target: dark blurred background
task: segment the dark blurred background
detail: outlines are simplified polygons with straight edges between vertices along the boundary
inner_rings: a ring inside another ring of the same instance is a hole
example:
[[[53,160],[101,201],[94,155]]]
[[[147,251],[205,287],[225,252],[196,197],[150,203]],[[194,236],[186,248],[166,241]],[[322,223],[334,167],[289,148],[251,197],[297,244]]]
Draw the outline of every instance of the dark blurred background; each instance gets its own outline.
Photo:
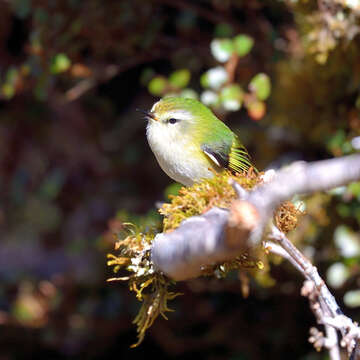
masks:
[[[299,159],[310,161],[351,153],[359,149],[360,122],[359,1],[183,0],[0,0],[0,360],[21,359],[100,359],[108,357],[142,359],[151,356],[168,359],[326,359],[326,353],[316,353],[307,341],[309,328],[316,324],[306,300],[300,297],[301,278],[288,264],[273,264],[268,278],[251,280],[249,297],[244,299],[236,272],[226,280],[200,279],[176,285],[176,290],[185,294],[169,304],[174,310],[168,321],[159,318],[148,332],[143,344],[134,350],[128,347],[136,341],[136,330],[132,322],[140,306],[125,283],[105,283],[113,274],[106,264],[106,253],[113,252],[114,234],[124,221],[150,226],[159,222],[155,204],[167,200],[167,194],[175,190],[172,182],[160,169],[147,144],[144,120],[134,108],[149,109],[160,96],[171,93],[200,97],[239,134],[259,169],[277,168]],[[307,211],[291,238],[313,260],[329,283],[345,312],[360,321],[359,266],[360,183],[326,194],[318,194],[306,199],[293,199]],[[228,73],[227,84],[209,85],[209,70],[216,68]],[[225,44],[239,35],[238,48],[229,50]]]

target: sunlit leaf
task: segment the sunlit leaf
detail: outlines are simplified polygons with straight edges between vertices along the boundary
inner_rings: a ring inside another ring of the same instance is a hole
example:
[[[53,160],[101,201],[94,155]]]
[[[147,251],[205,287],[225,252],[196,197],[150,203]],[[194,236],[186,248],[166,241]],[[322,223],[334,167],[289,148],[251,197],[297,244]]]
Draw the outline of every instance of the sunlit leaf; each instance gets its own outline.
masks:
[[[222,85],[224,85],[228,78],[228,75],[224,67],[220,66],[218,66],[207,71],[207,79],[208,86],[215,90],[219,89]]]
[[[167,86],[167,81],[165,77],[161,76],[156,76],[158,77],[153,78],[148,85],[148,89],[150,93],[156,96],[161,96],[165,90]]]
[[[67,55],[63,53],[60,53],[53,57],[52,62],[51,60],[50,71],[54,74],[56,74],[61,73],[66,71],[70,68],[71,64],[71,62]]]
[[[219,98],[218,94],[213,91],[209,90],[205,90],[201,95],[201,102],[202,102],[206,105],[214,105],[218,103],[219,99]]]
[[[246,35],[242,34],[241,35],[237,35],[233,40],[234,48],[235,52],[240,56],[244,56],[248,54],[251,50],[253,46],[254,42],[254,40],[250,37]]]
[[[360,239],[359,235],[346,226],[345,225],[341,225],[336,228],[334,235],[334,241],[340,252],[342,256],[346,258],[358,256],[360,255]]]
[[[250,90],[255,93],[258,99],[261,100],[266,100],[269,96],[271,92],[271,84],[270,79],[267,75],[263,73],[258,73],[260,74],[255,75],[250,82],[249,87]]]
[[[229,39],[214,39],[211,43],[211,52],[213,56],[217,61],[221,62],[225,62],[229,59],[232,54],[234,50],[233,42]]]
[[[353,290],[345,293],[344,298],[344,302],[346,306],[351,307],[359,307],[360,305],[360,290]]]
[[[15,94],[15,89],[13,85],[8,83],[6,83],[2,85],[1,91],[3,96],[7,99],[11,99]]]
[[[187,69],[181,69],[173,72],[169,77],[169,83],[175,87],[179,88],[183,88],[185,87],[189,84],[191,76],[190,71]]]
[[[327,280],[328,284],[334,288],[340,288],[345,282],[348,278],[350,274],[348,269],[343,263],[339,262],[333,264],[328,268],[326,276],[327,276]]]
[[[244,94],[244,93],[240,86],[236,84],[232,84],[223,88],[220,94],[220,98],[223,106],[226,110],[232,111],[236,111],[240,109],[242,105]]]

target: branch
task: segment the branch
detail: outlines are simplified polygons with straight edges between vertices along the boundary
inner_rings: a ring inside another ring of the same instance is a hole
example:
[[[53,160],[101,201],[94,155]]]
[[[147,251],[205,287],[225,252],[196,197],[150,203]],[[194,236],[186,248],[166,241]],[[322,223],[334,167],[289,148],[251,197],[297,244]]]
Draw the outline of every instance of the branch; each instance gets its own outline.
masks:
[[[203,215],[190,218],[181,223],[179,227],[170,233],[162,233],[157,235],[154,240],[151,251],[151,256],[154,267],[175,280],[184,280],[199,276],[203,266],[233,259],[245,250],[258,244],[262,238],[265,228],[272,216],[275,208],[284,201],[290,199],[297,194],[303,194],[326,190],[347,184],[360,179],[360,154],[310,163],[298,162],[279,172],[265,184],[259,186],[250,192],[245,191],[241,186],[235,183],[233,185],[239,197],[229,210],[213,208]]]
[[[360,154],[312,163],[296,163],[273,176],[269,176],[270,172],[265,173],[264,183],[250,192],[245,191],[236,181],[232,184],[238,196],[229,210],[214,207],[203,215],[192,217],[182,222],[180,226],[170,233],[158,234],[154,240],[151,251],[151,256],[154,267],[175,280],[183,280],[201,275],[202,267],[236,258],[243,251],[256,245],[263,238],[265,228],[272,216],[275,208],[282,202],[291,198],[295,195],[327,190],[360,179]],[[341,333],[341,346],[346,348],[352,359],[357,359],[357,343],[360,338],[360,329],[357,324],[344,315],[315,267],[288,239],[279,229],[271,225],[263,244],[268,251],[281,256],[289,261],[306,279],[301,294],[309,298],[311,308],[320,324],[324,325],[326,336],[315,328],[311,328],[311,336],[309,340],[318,349],[327,348],[331,360],[341,360],[337,331]]]

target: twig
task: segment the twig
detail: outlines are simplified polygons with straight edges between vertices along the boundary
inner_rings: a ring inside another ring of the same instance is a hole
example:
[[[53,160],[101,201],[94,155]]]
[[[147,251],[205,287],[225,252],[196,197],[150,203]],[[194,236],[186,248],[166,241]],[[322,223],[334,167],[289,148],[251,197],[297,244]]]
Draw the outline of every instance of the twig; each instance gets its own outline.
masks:
[[[329,349],[330,360],[340,360],[340,353],[337,336],[336,329],[332,326],[326,323],[324,319],[331,318],[331,319],[338,318],[342,313],[334,298],[326,286],[324,281],[320,277],[315,266],[289,241],[287,237],[274,226],[272,226],[272,230],[268,237],[280,244],[287,255],[283,257],[287,259],[302,273],[306,280],[301,292],[303,296],[308,296],[310,303],[310,307],[319,323],[323,324],[325,328],[326,337],[320,332],[313,328],[311,330],[312,337],[308,340],[313,343],[316,349],[320,349],[323,347]],[[341,327],[341,333],[345,336],[347,333],[347,327]],[[349,348],[351,351],[355,344],[353,338]],[[351,319],[347,318],[352,323]]]
[[[271,233],[269,234],[269,238],[278,242],[282,247],[297,264],[299,268],[303,274],[305,278],[312,281],[321,297],[324,300],[327,312],[330,316],[334,317],[338,315],[341,311],[334,298],[330,292],[322,279],[319,274],[316,267],[312,265],[310,261],[288,240],[284,233],[280,231],[274,226],[272,226]]]

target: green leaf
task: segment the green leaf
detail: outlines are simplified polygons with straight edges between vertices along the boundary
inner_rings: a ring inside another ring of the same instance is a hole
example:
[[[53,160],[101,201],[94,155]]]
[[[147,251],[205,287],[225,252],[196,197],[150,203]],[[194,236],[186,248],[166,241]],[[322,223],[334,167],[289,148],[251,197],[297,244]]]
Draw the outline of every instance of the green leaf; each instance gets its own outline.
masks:
[[[339,250],[340,253],[343,257],[348,258],[354,257],[360,255],[360,244],[359,240],[360,238],[358,233],[354,231],[350,228],[345,225],[339,225],[336,229],[334,233],[334,240],[335,244]]]
[[[207,88],[209,87],[209,78],[207,72],[205,72],[205,73],[201,75],[200,79],[200,83],[202,87]]]
[[[260,74],[255,75],[251,81],[250,80],[249,89],[253,92],[254,92],[259,100],[266,100],[269,96],[271,92],[271,84],[270,79],[267,75],[263,73],[258,73]]]
[[[244,94],[243,90],[242,89],[239,85],[235,84],[231,84],[223,88],[220,94],[220,98],[224,108],[227,110],[232,111],[236,111],[240,109],[242,105]]]
[[[345,282],[348,278],[350,274],[348,269],[344,264],[340,262],[336,262],[329,267],[326,274],[327,278],[327,283],[334,288],[340,288]]]
[[[243,100],[244,93],[242,89],[239,85],[235,84],[231,84],[223,88],[220,95],[222,100],[226,100],[235,99],[241,101]]]
[[[190,80],[191,76],[190,71],[186,69],[181,69],[176,71],[175,71],[170,75],[169,79],[169,83],[175,87],[179,88],[183,88],[187,86]]]
[[[150,81],[148,85],[148,89],[150,93],[156,96],[158,96],[162,95],[165,90],[167,86],[167,79],[162,76],[157,76]]]
[[[200,98],[202,103],[209,106],[217,106],[219,103],[219,98],[218,94],[213,91],[209,90],[205,90],[201,95]]]
[[[248,54],[251,50],[253,46],[254,42],[252,38],[246,35],[240,34],[242,35],[237,35],[233,40],[234,48],[235,52],[240,56],[244,56]]]
[[[217,61],[222,62],[226,62],[230,57],[234,51],[234,48],[232,40],[228,39],[215,39],[211,42],[211,46],[210,46],[212,54]]]
[[[17,80],[19,75],[17,69],[13,67],[11,67],[6,73],[5,77],[5,81],[1,88],[2,95],[7,99],[10,99],[15,95],[16,89],[15,90]]]
[[[71,65],[71,62],[67,55],[63,53],[58,53],[60,54],[55,55],[52,60],[50,65],[50,69],[51,73],[56,74],[58,74],[67,71]]]
[[[207,79],[209,87],[216,90],[220,89],[222,85],[224,85],[228,79],[228,74],[225,68],[221,66],[216,66],[218,67],[210,68],[207,72]]]
[[[352,308],[359,307],[360,305],[360,290],[353,290],[345,293],[344,297],[343,301],[344,300],[345,305]]]
[[[340,129],[336,131],[336,133],[329,138],[327,140],[326,145],[329,151],[334,152],[342,151],[341,150],[341,149],[343,145],[346,140],[346,135],[344,130],[342,129]]]
[[[351,194],[355,196],[360,200],[360,182],[354,182],[348,185],[348,190]]]
[[[11,99],[15,94],[15,89],[13,85],[14,84],[6,83],[4,84],[3,84],[2,88],[1,88],[3,96],[7,99]]]

